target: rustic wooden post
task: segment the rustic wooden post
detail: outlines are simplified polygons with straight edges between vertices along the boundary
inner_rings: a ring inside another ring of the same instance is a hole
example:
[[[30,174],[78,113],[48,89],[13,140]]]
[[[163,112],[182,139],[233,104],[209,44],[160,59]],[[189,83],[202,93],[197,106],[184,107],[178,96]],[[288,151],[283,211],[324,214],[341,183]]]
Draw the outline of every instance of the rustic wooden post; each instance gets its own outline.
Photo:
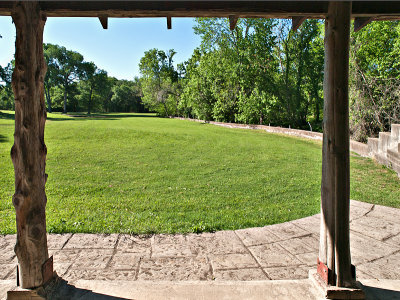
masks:
[[[329,2],[328,12],[325,24],[325,52],[324,85],[324,105],[323,152],[321,194],[321,229],[318,272],[325,279],[325,283],[341,287],[354,287],[354,281],[352,274],[349,235],[350,180],[349,147],[349,119],[348,82],[349,56],[349,43],[351,8],[351,2]]]
[[[44,130],[46,115],[44,96],[44,79],[46,71],[46,66],[43,54],[43,33],[46,17],[42,14],[38,1],[16,2],[13,8],[12,17],[16,27],[16,38],[15,67],[12,77],[12,86],[15,98],[15,123],[14,144],[11,150],[11,157],[14,165],[15,177],[15,193],[13,197],[13,203],[16,211],[17,239],[15,250],[19,264],[19,277],[22,288],[32,288],[40,286],[44,283],[43,272],[44,264],[48,259],[45,210],[46,202],[45,185],[47,176],[45,172],[46,146],[44,142]]]

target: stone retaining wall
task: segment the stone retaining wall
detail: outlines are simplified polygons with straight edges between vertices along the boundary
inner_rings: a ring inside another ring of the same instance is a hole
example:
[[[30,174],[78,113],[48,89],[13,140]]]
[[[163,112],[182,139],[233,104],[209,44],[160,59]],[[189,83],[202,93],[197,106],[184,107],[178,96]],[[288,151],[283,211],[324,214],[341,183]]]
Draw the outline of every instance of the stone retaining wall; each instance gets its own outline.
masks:
[[[263,130],[270,133],[277,133],[289,135],[294,136],[322,141],[323,137],[323,134],[319,132],[314,132],[303,130],[287,128],[267,126],[265,125],[240,124],[234,123],[227,123],[211,121],[207,121],[195,119],[176,117],[175,119],[185,120],[204,123],[207,123],[219,126],[231,128],[256,129]],[[354,152],[364,157],[370,157],[368,147],[368,145],[356,141],[350,140],[350,151]]]

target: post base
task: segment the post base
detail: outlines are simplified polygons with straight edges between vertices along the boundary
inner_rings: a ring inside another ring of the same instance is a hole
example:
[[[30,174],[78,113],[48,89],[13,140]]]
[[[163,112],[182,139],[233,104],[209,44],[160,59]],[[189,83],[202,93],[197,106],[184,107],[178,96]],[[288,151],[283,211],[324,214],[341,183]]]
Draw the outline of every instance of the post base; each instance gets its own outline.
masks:
[[[321,279],[316,270],[309,270],[309,278],[314,286],[319,290],[325,299],[365,299],[365,294],[360,287],[360,283],[358,281],[353,288],[345,288],[334,286],[328,285]]]
[[[21,289],[23,288],[17,287],[13,290],[9,291],[7,291],[7,300],[42,300],[47,299],[44,297],[39,295],[37,291],[35,290]]]

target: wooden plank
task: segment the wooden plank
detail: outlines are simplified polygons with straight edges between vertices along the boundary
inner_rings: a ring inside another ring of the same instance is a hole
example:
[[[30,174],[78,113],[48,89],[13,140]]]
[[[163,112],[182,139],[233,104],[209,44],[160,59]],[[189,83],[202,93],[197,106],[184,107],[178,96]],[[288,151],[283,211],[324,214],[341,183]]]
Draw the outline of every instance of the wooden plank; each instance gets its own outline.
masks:
[[[307,18],[308,17],[303,16],[300,16],[296,17],[292,17],[292,29],[293,31],[297,31],[297,30],[301,25]]]
[[[231,31],[235,29],[238,19],[238,17],[233,15],[231,15],[230,17],[229,15],[230,29]]]
[[[104,29],[108,29],[108,17],[105,15],[101,15],[103,16],[99,16],[99,20],[103,28]]]
[[[328,14],[325,25],[325,52],[324,85],[324,124],[323,155],[321,194],[321,211],[322,215],[321,230],[322,234],[320,244],[320,262],[326,261],[327,267],[332,270],[336,276],[335,282],[329,282],[339,287],[349,287],[355,285],[351,273],[351,264],[349,234],[350,181],[349,146],[349,126],[348,81],[351,2],[329,2]]]
[[[167,17],[167,28],[168,30],[172,29],[172,22],[171,17]]]
[[[18,259],[20,283],[22,288],[32,288],[40,286],[44,283],[43,278],[42,267],[48,258],[45,209],[46,203],[45,185],[47,177],[45,173],[45,163],[47,150],[44,140],[44,131],[46,116],[44,97],[44,78],[46,71],[46,64],[43,54],[43,33],[46,17],[40,10],[38,2],[34,1],[16,2],[13,11],[12,16],[16,29],[16,35],[15,66],[12,78],[12,84],[15,100],[15,121],[14,144],[11,150],[11,157],[13,162],[15,175],[15,193],[13,197],[13,204],[16,211],[17,239],[15,250]]]
[[[354,21],[354,32],[357,32],[367,25],[373,21],[373,18],[371,17],[356,17]]]

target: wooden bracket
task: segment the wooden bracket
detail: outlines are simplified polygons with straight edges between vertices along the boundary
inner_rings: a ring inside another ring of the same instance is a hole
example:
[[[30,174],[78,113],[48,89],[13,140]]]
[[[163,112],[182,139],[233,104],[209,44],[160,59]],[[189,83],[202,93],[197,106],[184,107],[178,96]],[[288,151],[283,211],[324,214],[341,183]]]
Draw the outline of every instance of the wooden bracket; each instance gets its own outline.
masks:
[[[317,273],[326,285],[334,285],[334,278],[332,270],[328,268],[325,264],[318,259],[317,262]]]
[[[297,31],[297,30],[307,18],[306,16],[294,16],[296,17],[292,17],[292,29],[293,31]]]
[[[370,23],[374,20],[373,18],[369,17],[356,17],[354,21],[354,32],[357,32]]]
[[[172,21],[171,17],[167,16],[167,28],[168,30],[172,29]]]
[[[43,284],[45,284],[50,281],[53,277],[53,256],[50,257],[50,258],[46,260],[44,264],[42,266]]]
[[[233,15],[230,15],[229,18],[230,26],[230,30],[234,30],[236,26],[238,19],[238,17]]]
[[[108,29],[108,17],[105,15],[100,16],[98,17],[103,28],[104,29]]]

